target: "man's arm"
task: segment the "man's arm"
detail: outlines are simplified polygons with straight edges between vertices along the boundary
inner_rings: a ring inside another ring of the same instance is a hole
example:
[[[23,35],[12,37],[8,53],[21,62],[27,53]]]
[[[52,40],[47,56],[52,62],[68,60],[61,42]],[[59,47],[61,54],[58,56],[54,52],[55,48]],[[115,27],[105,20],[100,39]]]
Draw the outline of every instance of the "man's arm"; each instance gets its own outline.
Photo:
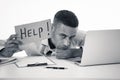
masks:
[[[13,48],[6,48],[8,49],[4,48],[1,50],[0,51],[0,57],[10,57],[17,51]]]
[[[56,50],[56,58],[61,59],[65,59],[77,57],[82,57],[82,55],[83,49],[81,48],[77,49],[62,50],[58,49],[60,50]]]
[[[0,56],[3,57],[11,57],[15,52],[20,51],[19,46],[20,44],[21,46],[21,42],[15,38],[17,38],[17,36],[15,35],[11,35],[7,40],[4,45],[4,48],[0,50]]]

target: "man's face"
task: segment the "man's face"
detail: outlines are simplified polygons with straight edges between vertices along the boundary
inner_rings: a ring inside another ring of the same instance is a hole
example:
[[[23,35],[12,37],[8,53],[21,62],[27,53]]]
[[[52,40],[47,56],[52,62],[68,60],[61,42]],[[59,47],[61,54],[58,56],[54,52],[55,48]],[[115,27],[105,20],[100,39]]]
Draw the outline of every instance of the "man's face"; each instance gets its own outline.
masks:
[[[55,24],[57,25],[52,27],[54,27],[52,33],[52,41],[56,47],[57,49],[61,49],[64,50],[69,49],[71,44],[71,40],[76,36],[77,28],[72,28],[68,26],[61,23],[57,23],[59,24]]]

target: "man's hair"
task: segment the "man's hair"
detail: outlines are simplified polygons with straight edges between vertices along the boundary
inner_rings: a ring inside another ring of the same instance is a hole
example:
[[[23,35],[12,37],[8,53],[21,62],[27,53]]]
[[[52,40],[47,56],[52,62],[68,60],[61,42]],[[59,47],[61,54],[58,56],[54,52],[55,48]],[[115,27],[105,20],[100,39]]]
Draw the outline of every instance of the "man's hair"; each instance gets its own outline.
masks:
[[[57,12],[54,17],[54,23],[60,22],[63,23],[63,24],[71,27],[74,28],[78,27],[78,23],[79,24],[78,20],[76,16],[73,12],[66,10],[61,10]]]

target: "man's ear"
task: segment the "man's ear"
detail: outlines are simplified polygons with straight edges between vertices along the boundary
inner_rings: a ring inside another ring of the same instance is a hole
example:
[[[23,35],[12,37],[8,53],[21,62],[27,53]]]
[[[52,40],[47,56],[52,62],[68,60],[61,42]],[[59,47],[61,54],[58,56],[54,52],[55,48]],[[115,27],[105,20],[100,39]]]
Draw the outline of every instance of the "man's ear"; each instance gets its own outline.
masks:
[[[55,27],[53,23],[51,27],[51,31],[52,33],[55,29]]]

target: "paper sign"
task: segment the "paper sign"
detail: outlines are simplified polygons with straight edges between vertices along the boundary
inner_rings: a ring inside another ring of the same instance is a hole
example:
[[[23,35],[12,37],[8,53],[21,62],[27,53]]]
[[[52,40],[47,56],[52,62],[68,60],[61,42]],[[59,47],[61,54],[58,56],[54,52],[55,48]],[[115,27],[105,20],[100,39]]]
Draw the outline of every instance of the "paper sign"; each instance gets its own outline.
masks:
[[[49,37],[51,29],[51,23],[50,19],[42,21],[26,24],[17,26],[15,26],[15,31],[18,36],[18,39],[24,43],[24,44],[32,42],[38,43],[36,44],[40,43],[40,41]]]

